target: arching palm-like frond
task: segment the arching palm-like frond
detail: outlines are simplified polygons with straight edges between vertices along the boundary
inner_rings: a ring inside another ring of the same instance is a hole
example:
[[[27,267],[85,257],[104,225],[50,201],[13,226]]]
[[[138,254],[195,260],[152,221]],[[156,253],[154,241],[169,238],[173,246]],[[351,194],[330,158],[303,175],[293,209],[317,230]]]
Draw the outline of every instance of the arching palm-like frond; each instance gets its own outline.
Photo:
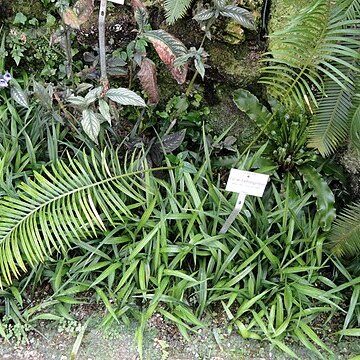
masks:
[[[330,241],[331,251],[335,254],[341,256],[346,255],[350,256],[354,256],[360,253],[360,202],[349,206],[340,214],[333,227],[330,237]]]
[[[64,162],[59,162],[49,170],[44,168],[42,174],[36,173],[35,179],[21,185],[17,198],[7,197],[0,201],[0,284],[2,278],[6,283],[10,283],[13,276],[18,277],[21,270],[26,272],[26,263],[33,265],[49,256],[54,249],[58,251],[67,249],[72,242],[96,235],[98,231],[105,231],[108,224],[114,224],[114,219],[120,222],[123,216],[133,216],[131,210],[144,204],[146,191],[152,191],[144,188],[144,182],[140,174],[144,172],[135,170],[139,168],[145,169],[146,161],[137,162],[132,160],[130,169],[124,170],[115,151],[109,160],[103,153],[101,160],[97,159],[93,153],[90,157],[84,155],[81,161],[73,158],[68,165]]]
[[[350,82],[344,83],[344,87],[340,87],[338,83],[327,77],[324,83],[326,96],[319,101],[319,106],[316,111],[314,121],[309,130],[309,147],[317,148],[324,157],[334,152],[339,145],[343,143],[348,136],[351,124],[349,120],[354,105],[355,91],[355,84]],[[344,71],[353,82],[356,78],[355,73],[351,70],[347,72],[343,69]]]
[[[268,89],[271,95],[277,98],[287,105],[296,103],[302,106],[311,102],[317,105],[316,93],[323,93],[323,76],[329,77],[342,88],[347,88],[343,83],[351,82],[349,76],[338,68],[338,64],[355,72],[360,71],[352,63],[344,60],[344,58],[359,58],[359,54],[348,45],[360,46],[360,42],[358,37],[359,31],[354,24],[359,24],[360,20],[349,20],[345,18],[343,12],[334,11],[330,0],[318,0],[313,4],[302,11],[297,18],[292,20],[287,28],[271,35],[271,51],[265,54],[265,60],[269,64],[262,69],[263,75],[260,82],[268,85]]]
[[[338,0],[337,3],[337,10],[340,14],[342,12],[344,17],[347,19],[359,19],[360,15],[360,0]]]
[[[353,104],[352,108],[350,112],[349,120],[350,126],[350,136],[351,144],[355,147],[360,151],[360,75],[358,75],[355,84],[356,93],[353,97]]]

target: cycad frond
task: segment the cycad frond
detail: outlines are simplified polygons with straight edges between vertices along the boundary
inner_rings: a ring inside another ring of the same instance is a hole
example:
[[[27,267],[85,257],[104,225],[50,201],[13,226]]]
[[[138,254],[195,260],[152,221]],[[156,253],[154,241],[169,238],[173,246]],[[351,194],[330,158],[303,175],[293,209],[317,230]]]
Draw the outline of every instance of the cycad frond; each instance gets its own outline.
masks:
[[[331,251],[335,254],[341,256],[346,255],[351,256],[355,256],[360,253],[360,202],[349,206],[340,214],[333,227],[333,229],[330,235],[330,241]]]
[[[360,0],[338,0],[337,3],[337,8],[339,12],[343,12],[343,14],[346,19],[359,19],[360,15]]]
[[[172,24],[177,20],[181,18],[185,15],[191,4],[192,0],[165,0],[164,6],[165,6],[166,15],[166,19],[167,23],[171,25]]]
[[[360,75],[359,73],[355,81],[355,86],[356,92],[354,96],[353,97],[353,104],[350,114],[349,118],[350,128],[350,136],[351,144],[355,147],[360,151]]]
[[[314,121],[309,130],[309,141],[308,146],[318,149],[323,156],[327,156],[334,152],[339,145],[342,144],[348,135],[350,126],[349,121],[351,110],[353,106],[353,103],[355,87],[353,83],[348,82],[343,84],[346,87],[340,87],[338,83],[329,78],[327,78],[324,83],[324,87],[326,96],[319,101],[319,106],[316,112]],[[355,74],[351,69],[347,74],[351,80],[355,80]],[[346,72],[346,68],[342,70]]]
[[[145,161],[138,162],[132,161],[130,169],[126,170],[120,164],[116,151],[108,160],[104,153],[100,161],[92,154],[91,158],[84,155],[82,161],[74,159],[67,165],[64,161],[52,166],[51,171],[44,168],[42,174],[36,173],[35,179],[21,185],[17,198],[9,197],[0,200],[0,285],[2,277],[5,282],[10,283],[13,276],[17,277],[20,273],[19,269],[26,271],[26,262],[32,266],[51,254],[54,249],[63,251],[70,246],[71,242],[96,235],[98,231],[105,231],[107,224],[114,225],[114,219],[119,220],[124,216],[133,216],[130,210],[140,206],[145,202],[145,189],[140,174],[144,172],[134,170],[138,166],[143,169],[146,165]]]
[[[271,95],[279,99],[287,105],[295,103],[302,106],[311,102],[317,104],[315,92],[323,93],[323,76],[329,77],[342,88],[346,88],[344,83],[352,81],[345,73],[338,69],[337,64],[354,71],[359,71],[352,63],[342,60],[347,57],[351,58],[358,57],[358,53],[347,45],[359,46],[360,42],[358,37],[359,31],[354,24],[358,24],[360,20],[347,20],[342,13],[334,12],[330,0],[319,0],[304,10],[283,30],[270,35],[272,50],[265,54],[265,61],[270,64],[263,68],[261,82],[268,85],[268,89]]]

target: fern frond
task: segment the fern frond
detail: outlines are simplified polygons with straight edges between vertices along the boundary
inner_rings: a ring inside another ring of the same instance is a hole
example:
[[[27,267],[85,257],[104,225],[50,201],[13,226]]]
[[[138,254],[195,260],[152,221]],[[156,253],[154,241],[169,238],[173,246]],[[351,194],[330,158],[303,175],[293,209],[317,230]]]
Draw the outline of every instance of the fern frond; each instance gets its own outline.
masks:
[[[335,222],[331,233],[329,238],[330,242],[331,251],[335,254],[341,256],[347,255],[350,256],[355,256],[360,254],[360,202],[349,206],[340,214],[338,218]]]
[[[272,50],[266,53],[263,61],[269,64],[262,69],[263,76],[260,81],[268,86],[268,90],[271,95],[287,105],[296,104],[303,106],[312,102],[317,106],[316,93],[323,93],[323,76],[330,78],[342,88],[346,89],[345,83],[352,83],[348,75],[339,69],[338,65],[344,66],[345,69],[350,69],[356,72],[360,70],[351,63],[343,59],[347,57],[351,59],[360,55],[348,45],[360,46],[359,31],[354,25],[359,24],[359,20],[347,20],[342,13],[336,13],[332,11],[331,0],[317,0],[315,4],[305,9],[283,30],[270,35]]]
[[[70,245],[78,240],[95,236],[99,231],[103,231],[125,217],[133,217],[132,209],[142,206],[146,200],[146,194],[151,193],[151,189],[145,188],[144,181],[140,175],[148,170],[138,171],[139,168],[146,169],[146,161],[132,160],[127,171],[120,163],[116,151],[108,160],[104,153],[99,161],[95,156],[93,152],[91,156],[83,156],[82,160],[71,159],[68,165],[62,161],[52,166],[50,170],[44,168],[42,174],[36,172],[35,179],[22,184],[18,193],[18,197],[7,197],[0,200],[0,285],[2,279],[7,283],[11,283],[12,277],[18,277],[21,271],[26,271],[26,264],[33,266],[47,257],[54,251],[65,251]]]
[[[165,14],[167,23],[171,25],[177,20],[181,18],[185,15],[191,4],[192,0],[165,0],[164,7],[165,5]]]

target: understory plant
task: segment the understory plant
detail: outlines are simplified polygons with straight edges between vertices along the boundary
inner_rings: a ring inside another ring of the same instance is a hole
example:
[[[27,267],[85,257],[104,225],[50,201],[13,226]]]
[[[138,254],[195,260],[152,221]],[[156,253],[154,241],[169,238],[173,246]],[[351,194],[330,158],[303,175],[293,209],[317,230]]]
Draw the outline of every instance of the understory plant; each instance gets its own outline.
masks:
[[[10,316],[16,313],[19,322],[34,326],[39,319],[58,320],[62,317],[72,319],[71,306],[83,301],[83,292],[93,293],[94,299],[103,303],[107,311],[103,324],[115,321],[129,322],[132,316],[140,322],[136,336],[140,352],[145,325],[155,312],[176,324],[180,332],[187,338],[191,332],[206,325],[201,319],[207,310],[220,305],[228,317],[231,328],[245,338],[266,339],[293,357],[298,357],[284,341],[286,336],[292,336],[320,357],[326,358],[333,351],[320,339],[322,325],[315,323],[319,315],[326,313],[330,318],[337,313],[345,313],[342,303],[350,301],[341,290],[359,285],[360,278],[349,278],[339,287],[326,272],[332,262],[323,252],[325,235],[321,229],[324,214],[317,211],[311,190],[307,184],[288,173],[282,182],[276,172],[271,172],[271,180],[262,199],[247,198],[244,210],[226,234],[219,234],[220,229],[232,209],[236,198],[222,191],[220,177],[213,176],[209,150],[205,145],[206,160],[194,167],[191,154],[178,154],[180,165],[149,170],[144,153],[123,158],[118,152],[79,154],[78,158],[55,163],[20,186],[16,197],[7,197],[1,200],[0,263],[4,302],[2,312]],[[24,308],[23,299],[31,289],[50,282],[51,292],[46,300],[30,308]],[[353,301],[340,334],[347,335],[356,323],[355,315],[359,310]],[[256,153],[244,158],[239,167],[248,170],[253,169],[265,150],[265,145]],[[25,271],[30,271],[27,280],[13,280]],[[154,176],[154,170],[162,176]]]
[[[101,86],[84,83],[69,88],[20,78],[1,89],[0,122],[0,286],[0,336],[6,339],[22,338],[42,320],[59,322],[76,320],[74,309],[82,303],[101,303],[105,312],[103,326],[122,321],[128,325],[133,318],[139,323],[136,335],[141,357],[145,325],[156,312],[175,325],[185,338],[207,325],[206,316],[214,309],[223,309],[229,329],[245,338],[268,341],[291,357],[298,357],[287,340],[295,339],[320,358],[333,357],[333,349],[325,340],[329,335],[326,325],[337,315],[341,320],[331,335],[334,341],[344,336],[359,336],[359,312],[360,278],[325,248],[335,214],[333,194],[328,184],[333,178],[320,172],[323,167],[315,151],[306,149],[307,129],[313,112],[319,114],[326,92],[330,96],[333,88],[342,91],[355,88],[358,37],[357,1],[340,0],[335,7],[330,1],[315,0],[293,20],[286,30],[273,35],[262,78],[269,94],[265,107],[247,90],[238,90],[234,95],[236,105],[258,123],[268,140],[256,152],[252,146],[236,159],[237,168],[270,174],[270,180],[263,198],[247,197],[242,211],[225,235],[218,233],[234,207],[236,196],[223,190],[227,172],[216,166],[205,134],[197,152],[182,148],[182,152],[170,154],[184,139],[185,131],[168,135],[177,118],[186,120],[184,96],[179,101],[167,127],[149,141],[136,138],[129,151],[116,147],[102,134],[100,125],[124,115],[141,120],[137,112],[114,105],[139,105],[146,110],[144,100],[128,89],[111,87],[102,79]],[[163,30],[150,30],[146,10],[140,2],[133,1],[139,34],[128,48],[128,59],[140,66],[139,76],[150,103],[156,104],[153,63],[145,56],[146,42],[150,42],[176,79],[185,82],[186,78],[177,65],[186,67],[189,60],[194,59],[197,72],[204,75],[202,46],[188,51],[181,42]],[[353,206],[339,221],[333,231],[334,253],[341,255],[358,249],[358,206]],[[195,17],[205,25],[206,32],[219,15],[235,18],[253,28],[253,18],[238,7],[217,0],[212,7],[204,10]],[[214,139],[211,147],[224,146],[224,135]],[[342,237],[350,218],[353,230],[344,241]],[[356,108],[355,96],[346,103],[346,111]],[[80,120],[91,141],[99,141],[98,147],[80,132]],[[4,73],[3,58],[0,57],[0,74]],[[34,296],[37,289],[44,289],[38,297]]]
[[[308,133],[309,140],[306,145],[314,148],[323,156],[331,155],[349,137],[354,146],[358,147],[360,117],[358,89],[359,85],[360,35],[358,27],[360,20],[360,4],[358,0],[340,0],[335,3],[325,0],[316,0],[306,7],[281,30],[270,35],[270,51],[264,54],[261,82],[266,86],[269,104],[273,105],[271,98],[275,98],[278,102],[269,113],[266,108],[251,100],[251,94],[247,95],[249,103],[242,102],[242,110],[252,114],[261,127],[261,131],[249,148],[264,134],[272,138],[278,134],[278,119],[285,105],[289,113],[308,113],[309,119],[302,134]],[[343,230],[348,226],[344,222],[357,223],[357,203],[347,209],[336,224],[331,236],[334,252],[340,254],[353,250],[353,256],[358,253],[360,237],[356,226],[350,233]],[[298,146],[304,143],[304,137],[296,138],[300,128],[294,128],[288,132]],[[288,139],[281,139],[281,146],[292,146]],[[293,149],[284,149],[284,153],[294,157]],[[289,127],[293,126],[294,119],[283,119],[283,123],[290,122]],[[256,104],[256,110],[251,103]]]

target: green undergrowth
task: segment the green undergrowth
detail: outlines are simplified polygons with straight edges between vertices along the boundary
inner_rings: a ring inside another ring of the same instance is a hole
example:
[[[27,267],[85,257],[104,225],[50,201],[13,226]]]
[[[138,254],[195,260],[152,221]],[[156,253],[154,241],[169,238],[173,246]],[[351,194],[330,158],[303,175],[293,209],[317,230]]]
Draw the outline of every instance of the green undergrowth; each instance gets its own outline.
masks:
[[[122,161],[114,153],[88,156],[84,154],[66,165],[61,161],[48,170],[36,175],[34,181],[20,187],[18,195],[30,205],[26,210],[10,197],[1,201],[3,223],[10,223],[4,217],[16,219],[2,233],[25,255],[21,260],[8,251],[6,242],[2,241],[3,287],[0,311],[18,324],[35,327],[39,320],[74,319],[70,308],[76,304],[99,302],[108,310],[102,321],[103,327],[119,321],[129,325],[133,317],[139,324],[135,335],[141,357],[144,331],[148,322],[156,312],[176,326],[185,339],[206,326],[203,320],[211,309],[220,308],[226,316],[227,326],[246,339],[265,340],[294,358],[299,357],[284,341],[293,338],[321,358],[333,356],[332,350],[325,344],[321,327],[335,317],[343,319],[330,330],[338,335],[358,336],[358,329],[352,327],[357,318],[360,277],[353,278],[336,259],[328,257],[324,251],[325,234],[320,229],[323,213],[316,210],[316,201],[307,184],[288,173],[284,176],[273,171],[263,198],[248,197],[243,210],[226,234],[218,232],[234,206],[235,196],[224,192],[220,176],[212,171],[209,150],[205,145],[205,162],[195,167],[189,152],[178,154],[179,163],[156,170],[148,169],[144,153]],[[239,168],[267,172],[256,165],[265,147],[245,158]],[[22,267],[31,268],[26,276],[7,285]],[[1,335],[5,338],[11,337],[3,320],[0,324]],[[48,289],[32,300],[32,295],[41,287]],[[33,231],[35,224],[43,231],[41,237]],[[25,245],[20,236],[27,242],[33,235],[33,245]],[[36,265],[45,256],[51,256],[48,260]]]

